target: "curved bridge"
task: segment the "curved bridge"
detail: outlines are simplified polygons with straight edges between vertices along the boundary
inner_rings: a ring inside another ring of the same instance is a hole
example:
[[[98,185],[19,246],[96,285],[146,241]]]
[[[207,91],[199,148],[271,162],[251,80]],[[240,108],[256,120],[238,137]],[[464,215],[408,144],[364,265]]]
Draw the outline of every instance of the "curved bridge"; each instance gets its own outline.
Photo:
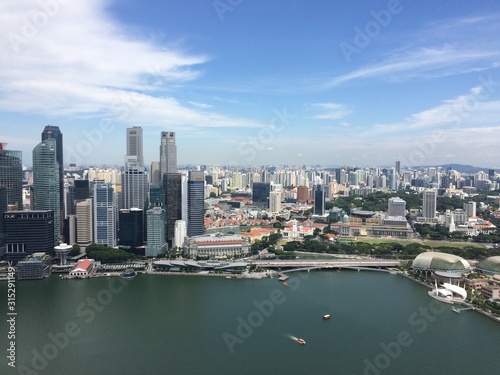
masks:
[[[291,270],[282,272],[288,272],[297,270],[326,269],[333,268],[356,269],[354,270],[365,269],[370,269],[372,270],[382,268],[399,267],[402,261],[387,259],[378,259],[374,260],[370,259],[342,259],[338,260],[281,260],[283,261],[275,260],[264,260],[252,261],[251,263],[262,268],[268,268],[289,269]]]

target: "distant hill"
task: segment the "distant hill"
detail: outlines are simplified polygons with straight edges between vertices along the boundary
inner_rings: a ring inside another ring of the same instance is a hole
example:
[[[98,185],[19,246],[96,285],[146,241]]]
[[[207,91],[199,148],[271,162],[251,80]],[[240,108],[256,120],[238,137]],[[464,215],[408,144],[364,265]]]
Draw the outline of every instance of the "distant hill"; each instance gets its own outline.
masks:
[[[445,170],[449,168],[450,168],[457,171],[461,173],[471,173],[469,174],[477,173],[481,171],[488,173],[489,167],[477,167],[469,165],[457,164],[445,164],[443,165],[439,165],[435,167],[440,167],[444,169]]]

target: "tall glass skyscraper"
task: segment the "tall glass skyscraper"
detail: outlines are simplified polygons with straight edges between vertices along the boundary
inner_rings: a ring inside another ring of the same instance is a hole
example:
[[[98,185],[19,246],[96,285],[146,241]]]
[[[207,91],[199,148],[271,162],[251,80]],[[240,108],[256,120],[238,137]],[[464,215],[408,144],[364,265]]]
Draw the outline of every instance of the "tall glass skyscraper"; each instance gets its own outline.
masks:
[[[137,127],[127,128],[127,153],[125,157],[125,169],[122,175],[123,199],[123,209],[139,208],[144,210],[147,209],[148,193],[149,189],[147,172],[143,162],[143,141],[142,128]]]
[[[115,247],[117,244],[117,217],[118,211],[113,199],[113,189],[110,184],[104,183],[104,180],[97,180],[94,184],[94,229],[95,243]]]
[[[41,135],[41,140],[44,141],[48,139],[55,139],[56,157],[56,161],[58,166],[59,174],[59,178],[58,182],[59,186],[60,212],[58,218],[60,221],[60,232],[62,233],[64,214],[65,216],[64,209],[65,206],[64,201],[64,180],[63,147],[63,136],[58,126],[46,125]]]
[[[167,245],[165,233],[165,219],[165,210],[160,207],[155,207],[148,210],[146,215],[147,217],[147,245],[145,251],[145,255],[148,257],[155,257],[167,251]]]
[[[164,173],[177,173],[177,150],[175,136],[175,132],[162,131],[161,134],[160,157],[160,176],[163,176]]]
[[[163,186],[165,193],[166,228],[166,234],[167,242],[172,246],[172,240],[175,234],[175,222],[181,219],[182,215],[182,177],[180,173],[167,173],[163,175]]]
[[[269,208],[269,199],[271,188],[270,183],[266,182],[254,182],[252,188],[252,195],[253,205],[262,207]]]
[[[61,236],[61,219],[60,180],[60,169],[57,160],[57,151],[56,140],[53,138],[48,138],[37,145],[33,150],[33,206],[35,210],[52,210],[54,217],[54,243],[59,243]]]
[[[6,188],[6,199],[8,205],[14,205],[17,210],[23,210],[22,191],[23,174],[22,167],[22,155],[21,151],[6,150],[6,143],[0,143],[0,185]]]
[[[317,185],[315,186],[314,199],[314,214],[317,215],[324,215],[325,211],[325,193],[324,189],[322,185]]]
[[[193,236],[202,235],[204,232],[204,171],[189,171],[188,180],[188,236]]]

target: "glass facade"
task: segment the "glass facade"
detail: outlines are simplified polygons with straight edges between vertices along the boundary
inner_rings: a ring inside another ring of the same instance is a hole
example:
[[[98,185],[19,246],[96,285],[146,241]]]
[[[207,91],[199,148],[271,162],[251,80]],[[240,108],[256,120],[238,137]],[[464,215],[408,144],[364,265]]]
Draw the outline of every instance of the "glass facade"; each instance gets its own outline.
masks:
[[[60,187],[59,183],[60,179],[60,172],[59,165],[57,161],[57,153],[56,140],[52,138],[48,138],[37,145],[33,150],[33,206],[35,210],[52,210],[54,213],[54,243],[58,243],[61,238],[61,206]]]
[[[189,171],[188,182],[188,236],[196,236],[204,234],[204,171]]]
[[[4,186],[6,189],[7,205],[16,205],[16,209],[23,210],[22,191],[23,176],[22,165],[22,152],[18,151],[4,150],[2,145],[0,143],[0,186]]]

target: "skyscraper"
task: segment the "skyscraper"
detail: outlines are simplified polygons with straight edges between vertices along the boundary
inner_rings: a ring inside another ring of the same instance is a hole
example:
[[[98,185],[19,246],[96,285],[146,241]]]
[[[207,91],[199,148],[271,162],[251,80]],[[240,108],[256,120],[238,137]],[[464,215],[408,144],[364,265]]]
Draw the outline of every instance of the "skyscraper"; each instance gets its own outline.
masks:
[[[77,201],[75,210],[76,214],[76,242],[80,245],[87,246],[91,244],[94,240],[93,211],[93,201],[90,197],[86,199]]]
[[[63,229],[63,224],[65,216],[64,207],[65,207],[64,200],[64,184],[63,143],[63,136],[58,126],[46,125],[41,135],[41,140],[44,141],[48,139],[55,139],[56,158],[57,166],[58,164],[59,176],[58,184],[59,186],[59,200],[60,198],[59,208],[60,212],[57,218],[55,217],[59,222],[60,228],[58,233],[62,233]]]
[[[146,214],[147,218],[147,245],[145,251],[145,255],[148,257],[155,257],[167,251],[167,245],[165,233],[166,226],[165,225],[165,210],[160,207],[155,207],[148,210]]]
[[[435,190],[427,190],[423,192],[423,196],[422,215],[425,219],[434,219],[436,215],[437,194]]]
[[[4,186],[6,190],[6,195],[7,205],[13,205],[15,210],[23,210],[22,191],[23,176],[22,165],[22,155],[21,151],[6,150],[7,143],[0,143],[0,186]]]
[[[204,232],[204,171],[189,171],[188,180],[188,236],[193,236],[202,235]]]
[[[271,189],[269,182],[254,182],[252,188],[252,195],[253,205],[262,207],[269,208],[269,197]]]
[[[144,220],[143,216],[144,212],[142,209],[134,208],[129,209],[123,209],[119,211],[119,219],[118,242],[120,246],[126,246],[132,248],[137,248],[144,245]]]
[[[138,127],[131,128],[127,128],[127,153],[125,157],[125,168],[122,177],[122,184],[123,208],[128,209],[132,208],[147,209],[148,191],[148,178],[146,169],[143,162],[143,145],[142,128]]]
[[[54,213],[54,243],[58,243],[61,238],[61,207],[59,177],[60,169],[57,160],[57,151],[55,138],[48,138],[40,143],[33,149],[33,206],[35,210],[52,210]]]
[[[117,207],[113,200],[113,188],[108,184],[101,180],[96,180],[94,184],[94,229],[95,243],[114,247],[117,245]]]
[[[166,173],[177,173],[177,150],[175,136],[175,132],[162,131],[161,134],[160,157],[160,176]]]
[[[129,162],[134,161],[139,165],[144,166],[143,153],[143,132],[141,127],[134,127],[132,128],[127,128],[126,134],[127,136],[126,140],[127,150],[126,154]]]
[[[182,220],[177,220],[175,223],[175,232],[173,246],[175,248],[182,248],[185,238],[187,235],[187,226],[186,221]]]
[[[322,185],[316,185],[316,188],[314,194],[314,215],[324,215],[325,211],[325,193],[324,189]]]
[[[181,219],[182,213],[182,198],[181,173],[167,173],[163,175],[163,186],[165,193],[166,228],[166,235],[167,241],[171,246],[174,235],[175,227],[175,222]]]

